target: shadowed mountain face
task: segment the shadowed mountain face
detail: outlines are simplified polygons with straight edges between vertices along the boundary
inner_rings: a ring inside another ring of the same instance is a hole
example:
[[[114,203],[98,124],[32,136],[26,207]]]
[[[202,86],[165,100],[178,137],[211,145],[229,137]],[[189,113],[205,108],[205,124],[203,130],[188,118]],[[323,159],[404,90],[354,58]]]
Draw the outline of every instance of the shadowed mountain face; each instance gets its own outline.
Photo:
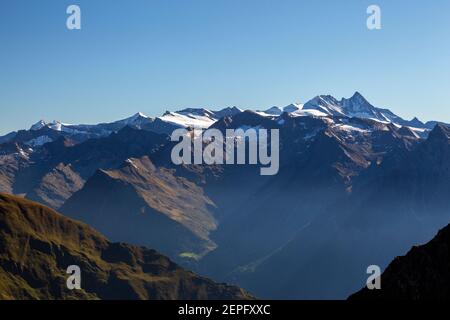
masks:
[[[147,156],[139,159],[132,158],[127,160],[121,167],[115,170],[102,170],[97,172],[88,182],[83,189],[70,198],[61,209],[64,214],[88,223],[108,236],[113,239],[151,246],[173,257],[183,256],[200,257],[215,248],[215,244],[209,239],[210,232],[216,229],[217,225],[214,215],[214,205],[210,199],[205,196],[202,189],[185,178],[175,176],[173,170],[164,168],[156,168]]]
[[[286,117],[281,130],[281,157],[283,164],[278,174],[259,188],[234,212],[227,215],[213,237],[219,247],[203,259],[199,269],[217,278],[244,284],[264,297],[275,298],[283,297],[308,299],[345,297],[351,288],[357,288],[365,274],[366,260],[373,252],[366,254],[363,243],[364,235],[358,228],[350,229],[340,223],[346,216],[349,209],[345,205],[357,205],[360,197],[355,194],[355,200],[348,200],[357,192],[353,189],[365,172],[379,165],[392,154],[410,153],[416,148],[420,140],[400,135],[396,128],[384,125],[369,134],[359,131],[346,134],[342,132],[342,126],[351,126],[359,128],[372,128],[379,124],[353,119],[338,126],[332,126],[320,119]],[[390,261],[399,248],[393,245],[392,252],[386,251],[382,261]],[[330,268],[330,260],[336,265],[339,269]],[[282,274],[273,275],[274,270],[283,270]],[[356,259],[350,256],[354,249]],[[364,210],[357,209],[363,217]],[[391,218],[384,216],[386,223]],[[380,244],[386,242],[381,239]]]
[[[367,277],[366,270],[368,265],[376,264],[383,268],[396,256],[402,254],[413,245],[428,241],[438,229],[450,222],[450,168],[449,129],[439,123],[433,130],[418,120],[406,121],[386,109],[374,107],[358,93],[349,99],[338,100],[328,96],[318,96],[303,107],[299,104],[262,111],[243,111],[236,108],[215,112],[204,109],[187,109],[174,113],[168,112],[161,118],[184,127],[209,125],[218,130],[259,128],[280,129],[280,167],[277,176],[261,176],[259,165],[172,165],[170,154],[175,143],[166,136],[142,128],[149,120],[138,115],[131,121],[134,125],[102,138],[74,141],[70,137],[31,147],[17,141],[0,144],[0,188],[51,205],[67,215],[88,223],[113,240],[150,246],[182,264],[221,281],[236,283],[265,298],[313,299],[324,298],[344,298],[359,289]]]
[[[252,297],[237,287],[214,283],[210,279],[203,278],[181,268],[167,258],[153,250],[121,243],[113,243],[87,225],[65,217],[46,207],[17,197],[0,194],[0,299],[248,299]],[[70,290],[66,288],[67,268],[71,265],[78,265],[81,270],[81,290]]]
[[[447,226],[438,233],[431,241],[424,245],[414,247],[404,256],[398,257],[392,261],[383,273],[381,277],[381,290],[370,290],[365,288],[349,297],[350,300],[423,300],[448,301],[450,298],[450,226]]]
[[[349,292],[356,291],[367,278],[366,267],[375,264],[383,268],[396,256],[402,254],[412,246],[428,241],[435,234],[437,230],[450,221],[450,204],[448,193],[450,189],[450,180],[448,168],[450,161],[449,129],[443,126],[437,126],[430,134],[428,139],[420,143],[410,150],[408,148],[398,149],[385,155],[381,161],[375,162],[352,180],[351,189],[347,194],[336,197],[334,202],[329,202],[331,196],[316,199],[326,206],[291,237],[286,244],[277,248],[259,260],[234,269],[233,273],[228,274],[226,279],[236,279],[241,284],[263,296],[276,297],[284,295],[304,299],[329,298],[345,298]],[[271,285],[261,285],[258,280],[269,277],[272,272],[280,269],[284,270]]]

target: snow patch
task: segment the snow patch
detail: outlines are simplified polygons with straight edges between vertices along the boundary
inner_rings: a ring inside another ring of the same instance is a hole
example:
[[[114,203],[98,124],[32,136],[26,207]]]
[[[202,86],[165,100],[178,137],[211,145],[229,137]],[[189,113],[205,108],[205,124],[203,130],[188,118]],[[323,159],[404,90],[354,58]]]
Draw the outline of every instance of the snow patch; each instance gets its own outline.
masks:
[[[25,142],[25,144],[33,147],[45,145],[44,144],[54,141],[49,136],[45,135],[44,136],[40,136],[29,141]]]
[[[187,128],[187,127],[191,127],[195,129],[205,129],[209,127],[218,120],[212,118],[208,116],[204,116],[189,114],[181,114],[174,112],[166,112],[163,116],[158,118],[163,121],[175,124],[179,126]]]

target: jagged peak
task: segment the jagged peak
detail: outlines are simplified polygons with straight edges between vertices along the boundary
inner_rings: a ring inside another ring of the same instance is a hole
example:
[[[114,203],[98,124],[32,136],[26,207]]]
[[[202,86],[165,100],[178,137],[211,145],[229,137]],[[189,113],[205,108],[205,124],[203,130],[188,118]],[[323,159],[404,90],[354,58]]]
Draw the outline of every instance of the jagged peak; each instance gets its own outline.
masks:
[[[127,125],[139,125],[146,121],[153,119],[147,116],[143,113],[142,112],[138,112],[136,113],[130,117],[126,118],[122,120],[117,121],[116,123],[119,123]]]
[[[351,98],[348,99],[344,98],[341,99],[340,103],[344,108],[348,108],[357,109],[355,110],[361,109],[374,108],[362,94],[357,91],[356,91]]]
[[[231,107],[227,107],[219,111],[222,111],[229,110],[242,112],[243,110],[237,107],[238,106],[235,106]]]
[[[423,122],[416,117],[413,118],[413,119],[409,121],[411,126],[416,127],[423,127],[426,125]]]
[[[439,123],[438,123],[430,133],[428,137],[428,141],[443,141],[450,142],[450,128],[443,124]]]
[[[43,120],[39,120],[39,121],[32,125],[30,129],[30,130],[35,131],[37,131],[41,129],[47,125],[47,123]]]
[[[148,116],[147,116],[143,113],[141,112],[139,112],[135,114],[134,117],[138,117],[136,118],[141,117],[148,118]]]
[[[136,120],[144,118],[149,118],[148,116],[141,112],[138,112],[136,113],[132,116],[126,119],[127,120]]]
[[[349,99],[362,99],[366,100],[364,96],[358,91],[355,91],[355,92],[351,98]]]

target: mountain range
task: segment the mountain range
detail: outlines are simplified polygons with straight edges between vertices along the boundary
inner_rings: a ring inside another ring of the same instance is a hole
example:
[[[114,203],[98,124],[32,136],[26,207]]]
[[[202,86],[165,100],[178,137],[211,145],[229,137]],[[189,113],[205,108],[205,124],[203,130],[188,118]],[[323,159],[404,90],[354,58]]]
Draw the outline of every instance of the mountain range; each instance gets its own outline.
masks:
[[[218,111],[190,108],[153,118],[139,114],[113,123],[93,125],[74,125],[39,122],[30,129],[11,133],[0,138],[0,191],[21,196],[53,208],[71,218],[85,222],[115,242],[125,242],[154,248],[183,266],[217,280],[236,284],[263,298],[312,299],[346,298],[365,284],[367,266],[374,264],[384,268],[397,256],[405,254],[412,246],[429,241],[436,232],[450,222],[450,131],[446,124],[436,121],[424,123],[417,119],[405,120],[387,109],[373,106],[358,92],[351,97],[339,100],[329,95],[318,96],[304,104],[292,104],[283,108],[273,107],[266,110],[245,110],[229,108]],[[169,155],[174,144],[168,135],[176,128],[215,128],[220,130],[244,128],[280,129],[280,170],[276,176],[260,176],[258,165],[173,165]]]
[[[169,134],[176,128],[207,128],[220,119],[226,117],[231,117],[244,111],[236,107],[228,107],[219,111],[212,111],[202,108],[188,108],[175,112],[166,111],[161,117],[149,117],[139,112],[128,118],[110,123],[103,123],[91,125],[82,124],[78,125],[68,124],[57,121],[47,122],[41,119],[28,130],[20,130],[0,137],[0,143],[11,142],[18,142],[32,148],[53,141],[60,136],[67,137],[77,142],[81,142],[93,138],[105,137],[128,126],[136,129],[140,129],[158,133]],[[330,95],[320,95],[303,104],[295,103],[282,108],[278,107],[272,107],[266,110],[256,112],[261,115],[268,117],[276,117],[285,113],[297,116],[308,115],[322,117],[331,116],[353,118],[364,118],[371,119],[386,123],[394,123],[400,126],[409,126],[420,132],[431,129],[439,122],[431,121],[424,123],[417,119],[405,120],[387,109],[374,107],[357,91],[351,98],[338,100]]]

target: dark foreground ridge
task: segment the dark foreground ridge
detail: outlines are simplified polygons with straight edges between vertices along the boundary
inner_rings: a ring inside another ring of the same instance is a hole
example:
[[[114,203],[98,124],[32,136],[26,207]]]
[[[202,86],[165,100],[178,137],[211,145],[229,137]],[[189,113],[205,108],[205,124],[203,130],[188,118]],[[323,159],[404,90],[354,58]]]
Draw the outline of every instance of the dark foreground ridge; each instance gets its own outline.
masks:
[[[370,300],[374,299],[383,300],[424,300],[441,301],[450,299],[450,225],[440,231],[431,241],[424,245],[414,247],[404,256],[396,258],[387,268],[381,277],[381,290],[369,290],[365,288],[351,296],[349,300]]]
[[[63,216],[49,208],[21,198],[0,193],[0,299],[189,299],[248,299],[253,298],[240,288],[223,284],[219,284],[183,269],[165,257],[153,250],[121,243],[111,243],[101,234],[84,224]],[[81,290],[69,290],[66,285],[66,270],[69,265],[78,265],[81,270]]]

